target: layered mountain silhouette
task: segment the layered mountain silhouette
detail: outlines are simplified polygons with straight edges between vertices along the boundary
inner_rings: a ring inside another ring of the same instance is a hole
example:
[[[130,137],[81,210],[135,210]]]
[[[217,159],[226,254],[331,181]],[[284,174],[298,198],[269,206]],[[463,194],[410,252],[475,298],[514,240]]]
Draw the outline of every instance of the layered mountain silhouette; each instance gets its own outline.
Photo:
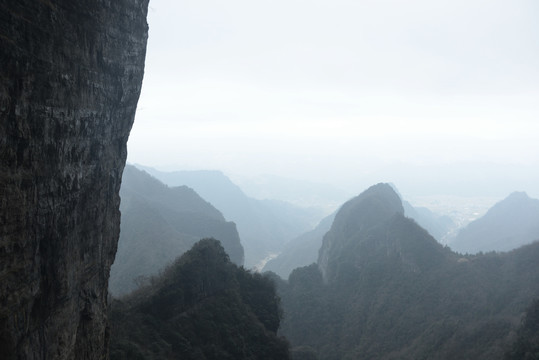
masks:
[[[153,278],[151,282],[125,297],[113,300],[110,313],[111,333],[110,360],[137,359],[205,359],[209,360],[238,359],[266,359],[284,360],[289,358],[287,342],[275,335],[280,323],[279,301],[272,280],[257,273],[251,273],[231,263],[222,246],[215,239],[203,239],[195,244],[193,248],[180,257],[159,276]]]
[[[448,244],[454,251],[473,254],[478,252],[499,251],[508,251],[537,240],[539,240],[539,200],[530,198],[525,192],[514,192],[506,198],[493,206],[484,216],[470,223],[464,228],[460,230],[455,239]]]
[[[313,228],[323,215],[319,210],[301,208],[281,201],[259,200],[248,197],[242,190],[220,171],[185,171],[163,172],[147,167],[136,165],[170,186],[176,186],[185,185],[191,187],[202,197],[222,212],[227,220],[235,222],[245,250],[245,266],[249,268],[256,266],[271,254],[279,253],[288,241]]]
[[[270,271],[274,272],[285,280],[295,268],[305,266],[317,261],[319,249],[322,245],[322,241],[325,235],[330,229],[336,214],[335,212],[322,220],[316,228],[297,237],[286,244],[282,252],[275,258],[269,261],[263,269],[263,271]],[[439,241],[452,229],[456,226],[452,220],[446,216],[439,216],[426,208],[420,207],[413,207],[408,201],[402,201],[403,210],[405,216],[414,220],[431,234],[435,239]],[[398,195],[398,193],[394,185],[391,186]]]
[[[120,237],[115,261],[111,269],[109,287],[112,295],[122,295],[136,288],[147,277],[157,273],[176,258],[188,250],[196,242],[202,238],[212,237],[220,241],[233,262],[239,265],[243,264],[243,250],[235,224],[227,221],[219,211],[203,199],[193,190],[185,186],[170,188],[147,173],[127,164],[124,171],[122,184],[120,192],[122,217]]]
[[[339,211],[330,230],[324,237],[323,244],[320,250],[318,262],[320,270],[327,281],[340,277],[341,272],[346,273],[349,269],[371,263],[375,266],[386,263],[388,259],[395,260],[392,265],[408,266],[415,271],[426,271],[433,262],[443,261],[447,253],[429,234],[412,220],[405,218],[403,205],[400,198],[389,184],[377,184],[353,199],[344,204]]]
[[[332,225],[336,212],[321,220],[319,224],[314,229],[303,234],[292,240],[285,245],[281,253],[275,258],[267,262],[262,271],[270,271],[275,273],[284,279],[287,279],[291,272],[296,268],[306,266],[316,262],[323,238]]]
[[[278,281],[284,310],[281,334],[287,336],[295,350],[317,354],[319,359],[501,359],[511,344],[513,333],[518,326],[521,314],[539,293],[539,244],[535,244],[501,255],[493,253],[479,256],[462,256],[441,245],[413,220],[405,217],[402,201],[389,184],[377,184],[343,205],[336,215],[331,228],[324,237],[317,264],[297,269],[292,272],[288,281]]]
[[[286,201],[296,205],[305,207],[314,206],[324,207],[328,209],[334,209],[345,201],[351,197],[348,192],[328,184],[313,182],[314,181],[299,180],[271,175],[259,175],[249,179],[241,180],[238,184],[245,193],[252,197],[259,199],[278,199]]]
[[[414,220],[423,228],[429,232],[437,241],[442,242],[449,232],[455,229],[457,226],[449,216],[444,216],[436,214],[426,207],[414,207],[407,201],[402,200],[405,216]]]

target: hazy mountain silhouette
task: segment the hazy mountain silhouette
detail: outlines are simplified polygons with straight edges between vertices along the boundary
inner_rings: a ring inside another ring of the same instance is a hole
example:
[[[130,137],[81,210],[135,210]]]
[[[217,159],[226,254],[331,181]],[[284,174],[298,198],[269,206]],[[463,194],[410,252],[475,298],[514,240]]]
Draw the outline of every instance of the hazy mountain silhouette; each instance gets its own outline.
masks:
[[[343,190],[328,184],[285,178],[279,176],[269,175],[260,175],[249,179],[241,180],[238,184],[247,195],[259,199],[279,199],[300,206],[308,207],[312,206],[325,208],[330,210],[335,208],[351,197],[351,194]]]
[[[435,239],[441,242],[447,234],[454,230],[457,226],[451,218],[447,216],[442,216],[437,214],[425,207],[415,207],[405,200],[393,183],[389,184],[401,199],[404,210],[404,214],[405,216],[414,220],[423,228],[427,230]]]
[[[186,185],[192,188],[201,196],[221,211],[227,220],[235,222],[245,250],[245,266],[249,268],[255,265],[272,253],[279,253],[289,240],[311,229],[322,216],[320,211],[297,207],[281,201],[261,200],[253,199],[245,195],[241,189],[222,173],[218,171],[186,171],[162,172],[148,167],[138,166],[170,186]]]
[[[404,213],[406,217],[408,217],[414,220],[423,228],[429,232],[434,238],[440,242],[442,242],[447,234],[451,231],[456,228],[456,225],[449,216],[442,216],[435,213],[425,207],[414,207],[407,201],[403,201]]]
[[[377,184],[343,205],[337,214],[329,231],[324,237],[317,264],[297,269],[291,273],[288,282],[279,281],[279,289],[285,313],[281,333],[287,337],[293,346],[314,350],[321,359],[501,359],[511,343],[513,331],[517,328],[521,314],[539,293],[539,243],[501,255],[462,256],[441,245],[412,219],[406,218],[400,198],[388,184]]]
[[[322,240],[324,236],[330,228],[336,214],[336,212],[319,221],[320,222],[316,228],[301,235],[287,243],[280,254],[275,258],[267,262],[262,271],[272,271],[284,279],[287,279],[291,272],[296,268],[309,265],[317,261],[319,250],[322,244]]]
[[[462,253],[472,253],[494,251],[508,251],[523,245],[528,244],[539,239],[539,200],[528,197],[526,193],[522,192],[514,192],[506,198],[493,206],[484,216],[470,223],[464,228],[460,230],[455,239],[448,244],[453,250]]]
[[[120,192],[122,216],[120,238],[115,261],[111,269],[109,287],[112,294],[119,295],[126,293],[137,287],[135,280],[155,274],[166,265],[189,249],[196,241],[206,237],[213,237],[221,241],[232,261],[239,265],[243,264],[243,250],[235,224],[231,222],[226,222],[222,214],[210,204],[202,199],[195,191],[185,186],[170,188],[147,173],[127,164],[124,171],[123,180]]]

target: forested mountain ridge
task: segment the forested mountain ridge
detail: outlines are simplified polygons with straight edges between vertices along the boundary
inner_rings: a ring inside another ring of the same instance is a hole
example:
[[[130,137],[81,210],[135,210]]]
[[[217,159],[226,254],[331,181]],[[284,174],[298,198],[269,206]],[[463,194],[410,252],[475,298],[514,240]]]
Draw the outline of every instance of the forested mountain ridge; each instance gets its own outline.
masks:
[[[510,346],[513,333],[524,310],[539,293],[539,244],[533,244],[506,254],[491,253],[479,256],[462,256],[441,245],[412,220],[404,217],[402,205],[397,194],[387,184],[378,184],[346,203],[337,214],[330,231],[325,236],[318,264],[294,270],[287,281],[278,281],[285,314],[281,330],[295,348],[300,347],[310,349],[322,359],[416,359],[426,358],[447,359],[501,359]]]
[[[312,229],[323,216],[321,212],[314,209],[301,208],[281,201],[259,200],[248,197],[242,190],[220,171],[201,170],[197,171],[184,171],[164,172],[148,167],[136,165],[169,186],[178,186],[185,185],[194,189],[199,195],[221,211],[228,221],[232,221],[236,224],[245,252],[245,266],[251,268],[271,254],[279,253],[288,241],[305,232]]]
[[[111,293],[116,296],[126,293],[136,288],[135,280],[155,274],[191,247],[196,241],[206,237],[214,237],[220,241],[234,263],[243,265],[243,249],[234,223],[226,221],[221,213],[187,186],[170,188],[148,174],[128,164],[124,171],[122,186],[120,191],[122,216],[120,238],[115,261],[111,269],[110,286]]]
[[[219,360],[251,359],[288,360],[288,343],[275,335],[280,323],[279,299],[276,295],[273,280],[257,273],[251,273],[231,263],[222,246],[215,239],[203,239],[195,244],[193,248],[180,257],[159,276],[152,278],[151,283],[123,298],[113,301],[111,309],[111,360],[152,359],[194,359]]]
[[[449,246],[455,251],[462,253],[472,253],[492,251],[508,251],[529,243],[539,239],[539,200],[530,198],[525,192],[514,192],[507,197],[490,208],[485,215],[469,224],[464,228],[460,230],[455,239],[450,241]]]

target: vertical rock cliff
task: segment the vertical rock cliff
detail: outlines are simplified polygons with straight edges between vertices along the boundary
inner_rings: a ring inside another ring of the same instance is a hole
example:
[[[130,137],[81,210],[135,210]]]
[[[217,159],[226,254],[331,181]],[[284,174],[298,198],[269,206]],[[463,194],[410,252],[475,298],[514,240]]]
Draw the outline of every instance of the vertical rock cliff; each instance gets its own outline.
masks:
[[[0,0],[0,318],[0,359],[102,359],[107,357],[108,337],[106,314],[109,270],[116,251],[120,219],[118,195],[126,156],[126,144],[133,120],[142,82],[147,35],[146,17],[148,0]]]

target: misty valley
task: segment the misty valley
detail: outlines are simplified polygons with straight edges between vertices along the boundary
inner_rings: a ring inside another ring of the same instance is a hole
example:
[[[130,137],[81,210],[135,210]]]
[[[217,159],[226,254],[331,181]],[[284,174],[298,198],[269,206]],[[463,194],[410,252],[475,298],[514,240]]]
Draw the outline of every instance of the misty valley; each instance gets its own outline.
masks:
[[[110,359],[505,359],[538,359],[539,353],[539,241],[539,201],[521,192],[511,193],[475,220],[460,226],[457,220],[422,207],[415,207],[400,195],[394,184],[378,183],[342,203],[336,210],[297,206],[283,201],[254,199],[219,171],[187,171],[165,172],[142,166],[127,165],[124,171],[120,194],[122,219],[117,254],[111,269],[109,291],[112,297],[110,311]]]
[[[338,1],[0,0],[0,360],[287,360],[431,360],[539,360],[539,26],[538,0],[494,1],[472,0],[450,1]]]

